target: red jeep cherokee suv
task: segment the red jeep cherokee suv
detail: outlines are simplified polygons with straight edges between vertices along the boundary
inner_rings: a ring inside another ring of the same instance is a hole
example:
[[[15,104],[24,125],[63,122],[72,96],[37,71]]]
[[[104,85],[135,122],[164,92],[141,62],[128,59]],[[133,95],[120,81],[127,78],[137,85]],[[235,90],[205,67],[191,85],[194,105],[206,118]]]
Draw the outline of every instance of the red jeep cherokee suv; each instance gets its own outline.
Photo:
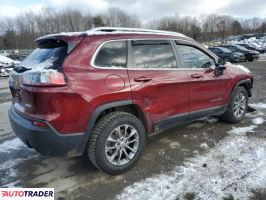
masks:
[[[16,134],[24,143],[45,155],[55,155],[78,156],[85,153],[96,167],[110,174],[117,174],[122,173],[129,169],[139,158],[144,149],[146,138],[149,134],[162,131],[210,115],[219,115],[222,120],[232,123],[238,123],[243,119],[247,109],[248,97],[250,97],[253,79],[248,69],[228,63],[222,65],[214,54],[192,39],[181,34],[171,32],[142,29],[112,28],[95,28],[87,32],[54,34],[41,37],[36,40],[38,48],[25,59],[14,71],[10,77],[9,83],[13,98],[13,103],[9,111],[9,116],[12,127]]]

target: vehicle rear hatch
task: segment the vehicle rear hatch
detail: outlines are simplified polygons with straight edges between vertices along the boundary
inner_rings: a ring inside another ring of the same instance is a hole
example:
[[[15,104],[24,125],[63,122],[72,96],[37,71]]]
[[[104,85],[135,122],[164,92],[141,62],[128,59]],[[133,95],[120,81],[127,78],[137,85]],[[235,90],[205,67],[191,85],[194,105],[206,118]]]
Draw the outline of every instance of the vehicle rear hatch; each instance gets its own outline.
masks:
[[[65,35],[59,34],[57,35],[50,35],[39,38],[36,40],[37,48],[28,56],[16,67],[15,67],[10,76],[9,84],[13,99],[13,104],[17,104],[21,109],[34,114],[37,110],[38,99],[41,96],[35,94],[38,93],[38,88],[43,90],[44,87],[48,89],[52,87],[62,87],[67,85],[67,81],[64,75],[63,68],[63,63],[65,59],[68,55],[82,40],[85,36],[84,34],[76,35]]]

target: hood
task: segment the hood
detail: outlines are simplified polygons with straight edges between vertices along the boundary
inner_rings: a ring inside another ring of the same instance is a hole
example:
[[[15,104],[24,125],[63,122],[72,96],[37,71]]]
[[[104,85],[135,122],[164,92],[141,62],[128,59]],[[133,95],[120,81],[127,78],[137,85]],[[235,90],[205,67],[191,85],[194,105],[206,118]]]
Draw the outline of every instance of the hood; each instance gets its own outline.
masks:
[[[253,53],[257,55],[260,54],[258,51],[250,51]]]
[[[0,55],[0,63],[6,64],[10,64],[14,62],[14,60],[2,55]]]
[[[228,67],[232,69],[233,70],[237,70],[241,72],[246,74],[250,74],[251,73],[249,69],[242,65],[239,65],[230,63],[226,63],[226,67]]]

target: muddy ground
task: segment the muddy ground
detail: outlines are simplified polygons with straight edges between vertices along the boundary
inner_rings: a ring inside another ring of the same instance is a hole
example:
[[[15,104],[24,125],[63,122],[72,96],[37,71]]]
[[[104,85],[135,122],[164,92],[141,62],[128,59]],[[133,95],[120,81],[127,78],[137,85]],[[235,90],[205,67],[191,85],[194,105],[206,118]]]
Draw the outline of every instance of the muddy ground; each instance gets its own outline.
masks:
[[[169,130],[149,138],[147,144],[144,154],[135,166],[125,174],[117,176],[110,176],[103,173],[94,168],[90,162],[84,157],[72,159],[60,158],[54,158],[42,156],[22,144],[16,137],[10,127],[7,114],[11,99],[7,83],[7,79],[0,78],[0,187],[50,187],[55,188],[56,195],[56,199],[82,199],[112,199],[118,194],[122,192],[125,187],[131,185],[136,182],[157,174],[165,173],[177,166],[181,166],[186,160],[194,156],[202,155],[212,148],[222,140],[228,136],[228,132],[234,125],[212,120],[200,120],[184,126]],[[261,61],[244,63],[244,65],[250,69],[254,76],[254,83],[253,96],[250,100],[251,104],[262,103],[266,104],[266,61]],[[253,199],[266,199],[266,193],[261,190],[254,191]],[[238,126],[248,126],[252,123],[250,117],[246,117]],[[266,133],[266,122],[257,127],[258,132]],[[205,142],[209,148],[203,145]]]

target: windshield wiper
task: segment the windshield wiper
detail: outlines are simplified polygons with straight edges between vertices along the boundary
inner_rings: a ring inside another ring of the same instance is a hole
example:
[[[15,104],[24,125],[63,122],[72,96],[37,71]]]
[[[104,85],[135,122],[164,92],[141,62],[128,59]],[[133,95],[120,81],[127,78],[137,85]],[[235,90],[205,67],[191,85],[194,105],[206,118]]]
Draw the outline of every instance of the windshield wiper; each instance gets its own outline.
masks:
[[[33,69],[31,68],[27,68],[23,66],[18,66],[16,67],[15,67],[12,69],[18,73],[20,73]]]

